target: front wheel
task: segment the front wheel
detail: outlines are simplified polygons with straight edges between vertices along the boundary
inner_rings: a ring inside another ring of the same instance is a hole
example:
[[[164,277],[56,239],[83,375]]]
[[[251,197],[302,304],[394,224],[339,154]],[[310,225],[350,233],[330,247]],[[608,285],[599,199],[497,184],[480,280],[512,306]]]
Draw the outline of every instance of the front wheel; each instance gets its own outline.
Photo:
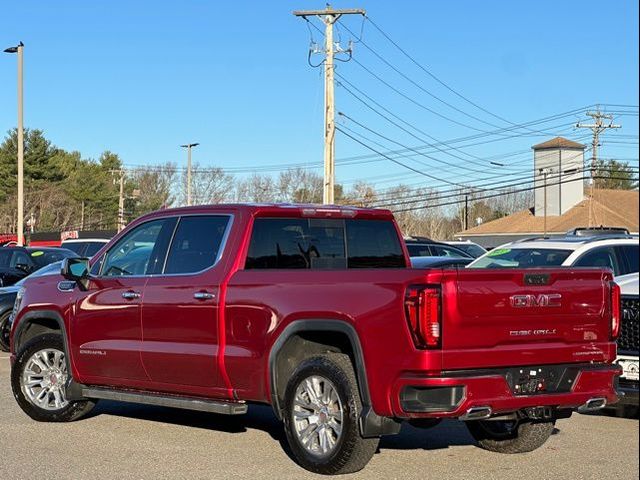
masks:
[[[312,472],[323,474],[343,474],[356,472],[365,467],[377,449],[379,438],[362,438],[359,429],[359,418],[362,408],[355,372],[348,355],[332,353],[312,357],[304,361],[294,373],[287,386],[284,402],[284,418],[285,430],[289,444],[300,465]]]
[[[516,420],[510,421],[484,420],[466,422],[469,431],[481,448],[494,452],[510,454],[530,452],[542,446],[552,434],[556,421],[537,422]]]
[[[66,422],[75,420],[89,413],[96,403],[90,400],[72,401],[66,399],[66,384],[69,379],[69,375],[62,337],[56,334],[45,334],[29,340],[18,352],[11,374],[11,379],[13,394],[22,410],[34,420],[46,422]]]
[[[9,339],[11,327],[9,320],[10,315],[12,311],[8,311],[0,315],[0,351],[9,351],[10,346]]]

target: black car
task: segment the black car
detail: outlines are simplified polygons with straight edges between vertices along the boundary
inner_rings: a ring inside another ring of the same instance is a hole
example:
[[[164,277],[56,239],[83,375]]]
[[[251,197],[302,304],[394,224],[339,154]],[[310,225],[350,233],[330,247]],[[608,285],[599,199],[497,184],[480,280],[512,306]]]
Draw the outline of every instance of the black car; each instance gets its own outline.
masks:
[[[9,351],[9,335],[11,328],[11,315],[17,294],[27,278],[32,278],[37,276],[50,275],[59,273],[61,268],[61,262],[59,261],[48,265],[40,269],[11,286],[0,288],[0,351]]]
[[[78,256],[73,251],[66,249],[50,247],[4,247],[0,249],[0,287],[4,287],[12,285],[18,281],[43,267],[52,263],[60,261],[66,258]]]
[[[469,258],[473,258],[473,256],[459,248],[445,243],[435,241],[425,237],[410,237],[405,239],[405,243],[407,247],[410,257],[429,257],[431,256],[440,257]]]

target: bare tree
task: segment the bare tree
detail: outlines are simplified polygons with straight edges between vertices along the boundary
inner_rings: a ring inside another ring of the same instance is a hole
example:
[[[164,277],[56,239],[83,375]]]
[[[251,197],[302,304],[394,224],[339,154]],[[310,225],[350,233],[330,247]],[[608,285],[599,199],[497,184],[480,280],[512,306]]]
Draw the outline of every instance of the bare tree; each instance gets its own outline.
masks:
[[[252,176],[245,180],[238,182],[236,188],[236,200],[239,202],[254,202],[258,203],[263,202],[272,202],[276,201],[277,195],[277,189],[274,181],[271,176],[265,175],[253,174]]]
[[[212,204],[223,203],[232,199],[234,180],[233,176],[227,174],[220,168],[200,168],[198,164],[194,164],[192,168],[192,179],[191,188],[192,204],[196,205],[205,204]],[[180,187],[177,197],[181,205],[186,205],[187,179],[186,171],[180,178]]]
[[[318,203],[322,201],[323,187],[323,180],[321,176],[314,172],[299,168],[286,170],[280,173],[277,180],[278,200],[285,202],[302,203]]]

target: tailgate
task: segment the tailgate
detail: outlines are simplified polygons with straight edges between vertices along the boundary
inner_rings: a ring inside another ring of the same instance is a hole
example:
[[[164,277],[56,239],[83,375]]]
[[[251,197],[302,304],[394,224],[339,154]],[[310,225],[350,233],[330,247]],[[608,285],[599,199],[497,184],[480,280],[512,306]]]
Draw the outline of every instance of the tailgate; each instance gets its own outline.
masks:
[[[610,295],[612,276],[609,272],[597,269],[570,269],[484,270],[464,269],[443,283],[443,322],[442,341],[444,370],[551,364],[598,361],[612,361],[615,356],[615,344],[610,341],[610,320],[611,316]]]

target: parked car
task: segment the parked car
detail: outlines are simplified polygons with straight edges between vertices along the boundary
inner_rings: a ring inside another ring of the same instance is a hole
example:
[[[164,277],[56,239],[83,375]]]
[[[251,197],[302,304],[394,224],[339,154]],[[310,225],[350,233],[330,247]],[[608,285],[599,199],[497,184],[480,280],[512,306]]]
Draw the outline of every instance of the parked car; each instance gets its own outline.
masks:
[[[473,258],[472,256],[456,246],[451,246],[446,243],[434,241],[425,237],[406,237],[405,242],[408,252],[411,257],[429,256],[446,257],[469,258]]]
[[[425,269],[430,268],[457,268],[466,266],[474,260],[472,258],[452,257],[430,257],[425,256],[421,257],[411,257],[410,259],[412,267]]]
[[[61,261],[47,265],[26,277],[20,280],[13,285],[5,287],[0,287],[0,351],[9,351],[9,335],[11,328],[11,315],[17,293],[23,285],[26,280],[38,276],[59,274],[61,267]]]
[[[51,263],[60,261],[65,258],[76,257],[75,253],[67,249],[46,247],[39,248],[35,247],[4,247],[0,249],[0,287],[12,285],[21,279],[47,265]]]
[[[67,239],[62,242],[61,247],[75,252],[78,256],[90,258],[98,252],[110,240],[99,238],[93,238],[89,239]]]
[[[11,380],[14,397],[23,411],[37,421],[72,421],[88,413],[100,398],[232,414],[245,414],[249,403],[270,404],[281,421],[294,458],[306,469],[323,474],[348,473],[363,469],[377,449],[380,435],[397,434],[404,420],[452,418],[462,420],[482,448],[501,453],[529,452],[546,443],[557,420],[570,417],[574,411],[594,411],[618,400],[613,382],[622,369],[613,363],[620,316],[619,290],[610,272],[594,269],[548,268],[543,273],[527,270],[412,269],[391,211],[342,207],[253,204],[204,206],[158,211],[134,221],[108,244],[101,256],[91,259],[65,258],[60,277],[41,276],[25,281],[16,298],[11,336]]]
[[[467,240],[468,241],[450,241],[444,242],[455,247],[463,251],[472,257],[476,259],[488,251],[485,248],[471,241]]]
[[[614,279],[621,289],[621,308],[622,312],[621,331],[618,341],[618,357],[616,362],[624,369],[619,381],[619,390],[624,394],[619,403],[619,413],[623,414],[630,408],[638,410],[640,385],[639,370],[640,363],[639,358],[640,349],[639,340],[640,321],[639,314],[639,273],[633,273],[618,277]]]
[[[490,251],[469,264],[467,268],[521,268],[556,267],[560,266],[569,267],[591,267],[610,268],[616,276],[639,272],[639,241],[637,236],[624,235],[597,235],[588,237],[579,235],[569,235],[563,238],[541,239],[529,239],[505,244]]]

